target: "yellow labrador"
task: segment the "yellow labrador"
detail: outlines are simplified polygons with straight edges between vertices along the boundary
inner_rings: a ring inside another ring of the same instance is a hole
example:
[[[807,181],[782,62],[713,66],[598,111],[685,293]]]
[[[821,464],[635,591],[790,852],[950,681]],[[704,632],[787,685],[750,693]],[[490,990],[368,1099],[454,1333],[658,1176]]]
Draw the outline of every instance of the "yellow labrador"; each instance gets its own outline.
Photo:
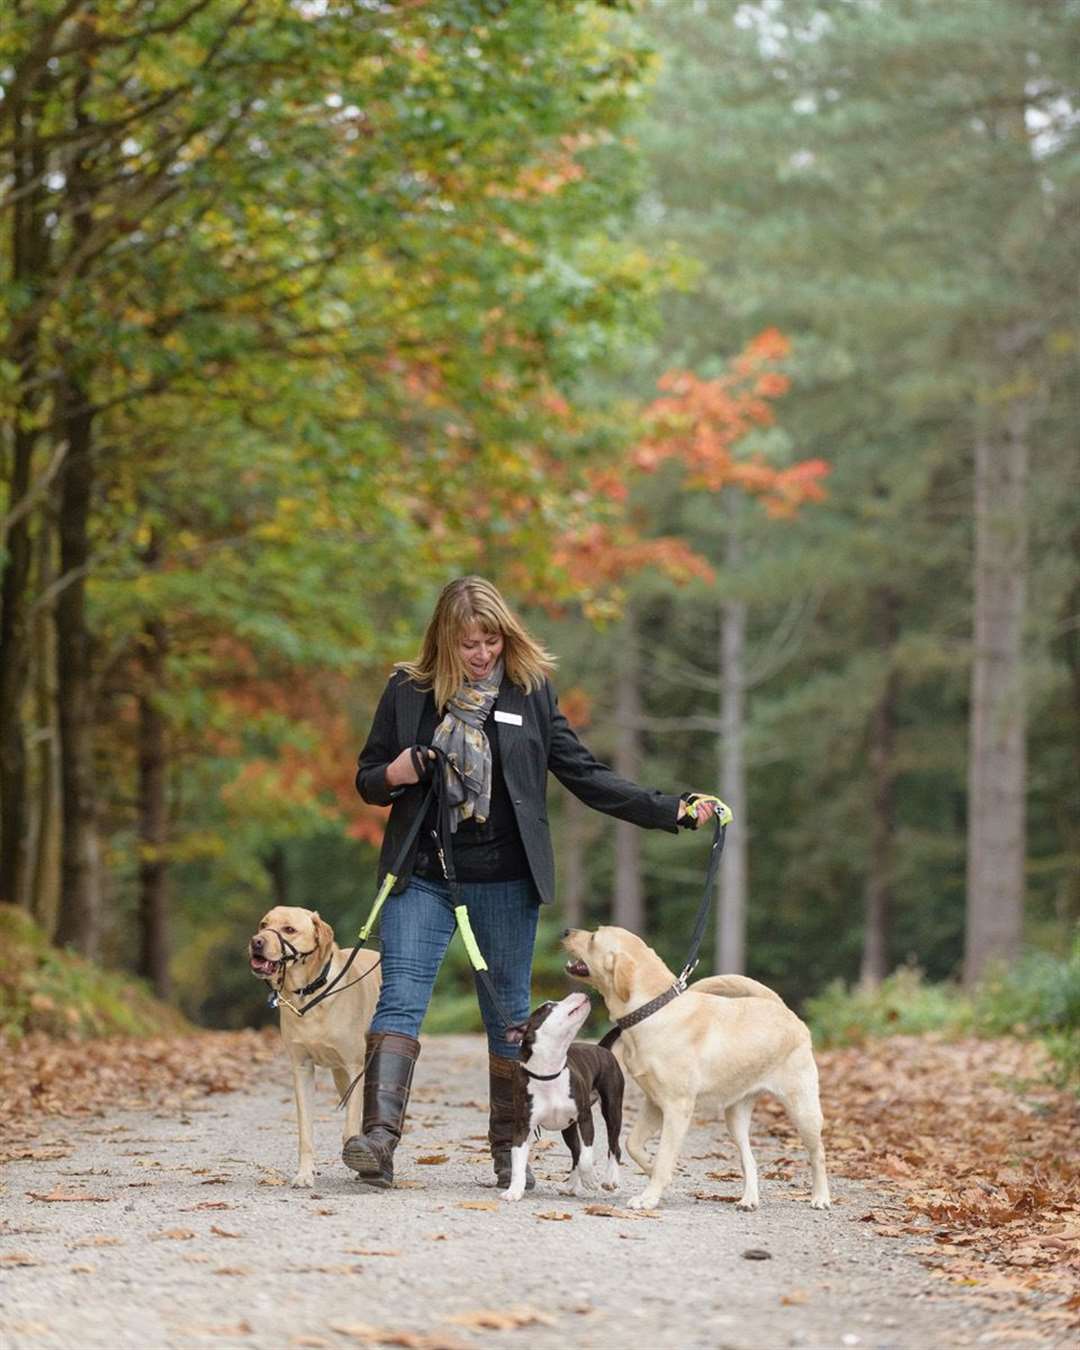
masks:
[[[268,983],[280,996],[280,1032],[291,1061],[297,1109],[299,1165],[291,1184],[305,1188],[315,1184],[312,1126],[315,1066],[330,1068],[339,1095],[364,1068],[366,1035],[378,998],[380,977],[377,952],[362,950],[334,992],[302,1017],[297,1010],[314,1001],[344,966],[351,951],[336,946],[333,929],[316,912],[300,907],[278,906],[267,912],[249,943],[250,968],[254,974]],[[355,1090],[348,1099],[343,1126],[343,1141],[359,1132],[363,1092]],[[304,993],[325,972],[326,982]]]
[[[759,1203],[757,1167],[750,1146],[749,1125],[755,1099],[769,1091],[784,1104],[810,1155],[813,1208],[829,1209],[830,1199],[821,1134],[822,1125],[817,1072],[808,1028],[770,988],[740,976],[718,976],[698,982],[632,1027],[624,1029],[618,1043],[623,1064],[645,1094],[645,1103],[627,1141],[627,1152],[650,1178],[647,1188],[628,1202],[632,1209],[654,1209],[670,1181],[699,1093],[717,1097],[725,1110],[725,1121],[738,1150],[744,1183],[739,1209],[754,1210]],[[640,938],[619,927],[603,927],[593,933],[567,929],[561,941],[571,958],[565,968],[572,977],[590,982],[600,991],[612,1019],[626,1017],[673,987],[676,977]],[[653,1159],[644,1145],[659,1133],[659,1143]]]

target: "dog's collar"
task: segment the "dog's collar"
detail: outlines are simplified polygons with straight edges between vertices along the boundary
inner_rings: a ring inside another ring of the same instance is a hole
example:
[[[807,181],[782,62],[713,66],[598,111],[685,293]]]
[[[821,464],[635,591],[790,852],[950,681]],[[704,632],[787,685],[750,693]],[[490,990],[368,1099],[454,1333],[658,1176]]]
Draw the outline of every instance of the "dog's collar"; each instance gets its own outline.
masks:
[[[566,1063],[555,1073],[546,1075],[534,1073],[519,1062],[519,1066],[528,1078],[539,1081],[552,1081],[560,1077],[567,1067]]]
[[[626,1030],[640,1023],[682,994],[685,990],[685,983],[680,979],[662,994],[632,1012],[614,1020],[617,1027],[621,1030]]]
[[[297,997],[305,997],[313,993],[319,989],[327,982],[327,978],[331,968],[333,957],[332,954],[316,979],[301,989],[297,991]]]

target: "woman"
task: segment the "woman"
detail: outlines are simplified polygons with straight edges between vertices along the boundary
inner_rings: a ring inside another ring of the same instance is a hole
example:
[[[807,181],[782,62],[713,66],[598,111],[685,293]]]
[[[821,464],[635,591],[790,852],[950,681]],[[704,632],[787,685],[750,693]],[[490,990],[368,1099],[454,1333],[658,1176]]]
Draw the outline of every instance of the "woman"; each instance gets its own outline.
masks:
[[[380,700],[355,778],[358,791],[367,803],[392,806],[380,857],[380,883],[392,864],[427,793],[419,781],[417,747],[436,746],[445,753],[455,868],[472,926],[500,1002],[514,1021],[528,1017],[532,955],[540,904],[555,899],[554,861],[544,798],[548,770],[587,805],[645,828],[693,827],[713,812],[702,802],[694,819],[683,797],[647,790],[615,775],[580,742],[559,709],[549,678],[555,660],[531,637],[490,582],[471,575],[449,583],[440,595],[416,661],[398,663]],[[364,1084],[363,1133],[346,1141],[342,1159],[370,1185],[390,1186],[419,1046],[418,1036],[440,965],[456,925],[447,887],[431,831],[422,827],[381,916],[382,989],[369,1034]],[[517,1047],[504,1040],[504,1027],[482,984],[476,986],[489,1046],[490,1090],[489,1140],[499,1187],[509,1185],[511,1127],[514,1119]]]

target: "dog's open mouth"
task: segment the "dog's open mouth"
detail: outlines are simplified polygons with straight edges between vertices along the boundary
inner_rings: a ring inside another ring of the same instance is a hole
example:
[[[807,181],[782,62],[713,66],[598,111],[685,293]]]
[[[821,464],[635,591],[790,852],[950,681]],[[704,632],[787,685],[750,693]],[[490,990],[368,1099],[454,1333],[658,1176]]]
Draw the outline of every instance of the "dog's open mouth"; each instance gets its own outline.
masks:
[[[253,955],[250,959],[250,968],[253,973],[261,977],[267,977],[275,974],[280,965],[279,961],[271,960]]]
[[[585,962],[579,959],[574,959],[567,962],[565,966],[567,974],[573,977],[582,979],[589,978],[590,974],[589,968]]]

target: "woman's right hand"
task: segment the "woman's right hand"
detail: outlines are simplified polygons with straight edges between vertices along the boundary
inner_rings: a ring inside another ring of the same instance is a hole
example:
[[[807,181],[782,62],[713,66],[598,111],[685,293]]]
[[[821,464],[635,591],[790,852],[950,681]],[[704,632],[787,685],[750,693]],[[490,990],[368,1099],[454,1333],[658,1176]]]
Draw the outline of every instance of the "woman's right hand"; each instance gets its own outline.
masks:
[[[420,749],[431,759],[435,758],[434,752],[429,748],[425,750],[421,747],[408,747],[387,765],[385,773],[387,784],[392,788],[415,784],[420,781],[416,768],[413,755],[413,749]]]

